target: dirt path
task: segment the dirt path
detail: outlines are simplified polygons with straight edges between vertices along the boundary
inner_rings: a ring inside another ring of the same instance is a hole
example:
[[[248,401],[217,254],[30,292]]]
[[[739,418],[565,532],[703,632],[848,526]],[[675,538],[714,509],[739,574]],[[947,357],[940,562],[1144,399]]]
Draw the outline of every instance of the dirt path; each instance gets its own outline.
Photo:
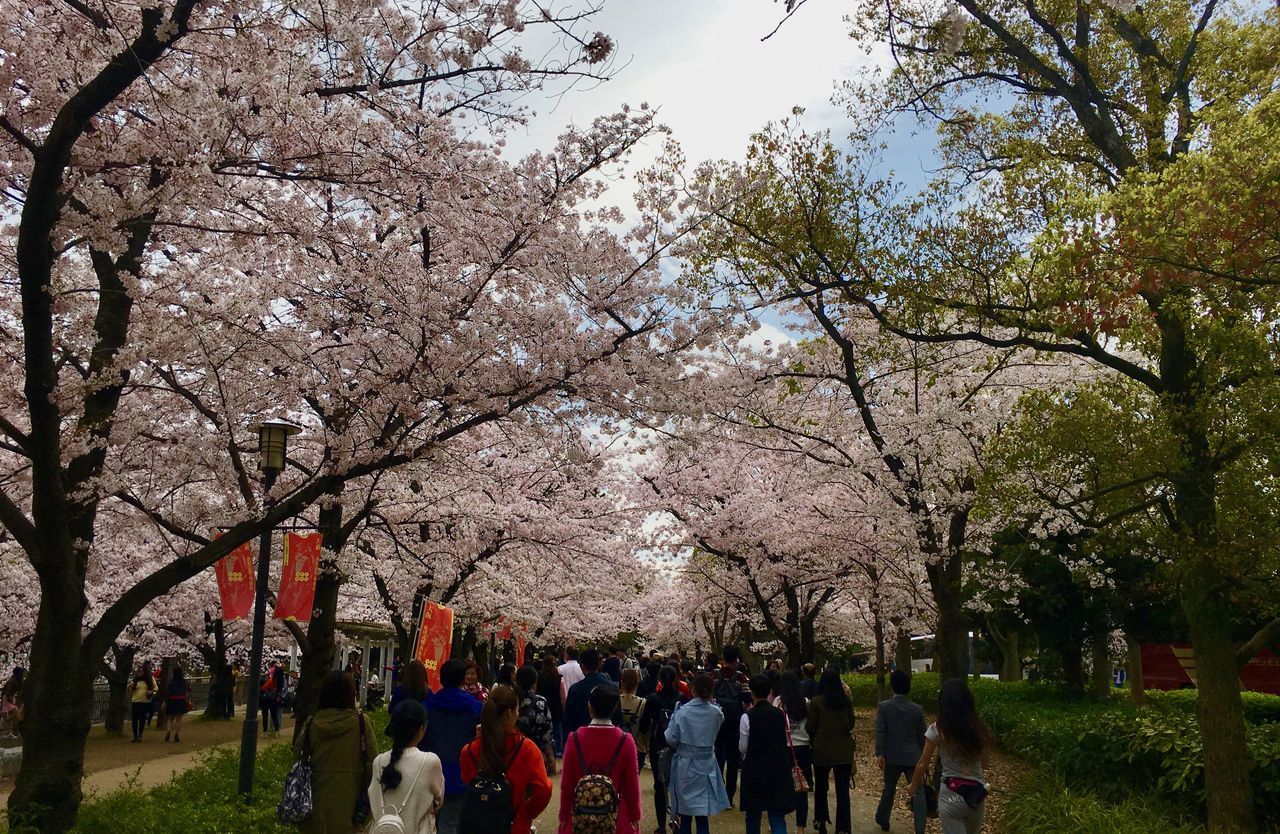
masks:
[[[204,751],[217,747],[239,744],[243,725],[242,717],[229,721],[192,719],[184,720],[180,743],[164,742],[164,733],[153,726],[144,732],[142,743],[132,743],[127,732],[124,737],[110,737],[99,725],[92,729],[86,746],[84,790],[86,794],[111,792],[134,777],[142,787],[152,787],[163,783],[196,765]],[[286,716],[279,737],[259,738],[259,744],[263,746],[287,740],[292,737],[292,717]],[[0,782],[0,808],[6,803],[13,786],[11,778]]]

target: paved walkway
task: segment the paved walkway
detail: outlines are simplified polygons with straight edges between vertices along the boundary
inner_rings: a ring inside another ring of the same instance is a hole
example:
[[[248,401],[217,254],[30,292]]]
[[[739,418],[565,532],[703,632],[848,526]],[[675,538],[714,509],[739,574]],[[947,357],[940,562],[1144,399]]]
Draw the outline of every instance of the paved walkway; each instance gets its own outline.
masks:
[[[143,788],[157,787],[198,764],[203,754],[213,748],[239,745],[243,724],[241,717],[228,721],[205,720],[194,718],[184,720],[180,743],[164,742],[164,734],[153,727],[144,732],[143,742],[131,743],[128,731],[124,737],[108,737],[99,725],[92,729],[86,746],[84,790],[86,796],[107,793],[134,779]],[[259,738],[259,745],[264,746],[290,740],[292,736],[292,717],[285,716],[283,729],[278,737]],[[4,807],[13,788],[12,778],[0,781],[0,808]]]

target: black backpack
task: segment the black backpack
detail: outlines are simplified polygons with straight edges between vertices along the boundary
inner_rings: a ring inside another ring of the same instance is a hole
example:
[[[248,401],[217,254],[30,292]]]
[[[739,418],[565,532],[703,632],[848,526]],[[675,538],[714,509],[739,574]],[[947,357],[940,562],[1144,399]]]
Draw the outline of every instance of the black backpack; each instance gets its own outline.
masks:
[[[649,753],[656,757],[661,749],[668,746],[664,736],[674,710],[666,708],[658,702],[659,708],[654,712],[651,722],[649,737]]]
[[[481,772],[470,747],[466,747],[466,753],[477,767],[477,775],[469,782],[459,810],[458,834],[491,834],[510,831],[515,818],[515,804],[512,787],[505,775],[526,742],[521,738],[501,774],[493,778]]]
[[[741,718],[744,713],[742,701],[743,688],[734,678],[726,678],[721,675],[716,681],[713,692],[714,699],[725,717],[718,734],[721,739],[731,737],[736,740],[740,731],[739,727]]]

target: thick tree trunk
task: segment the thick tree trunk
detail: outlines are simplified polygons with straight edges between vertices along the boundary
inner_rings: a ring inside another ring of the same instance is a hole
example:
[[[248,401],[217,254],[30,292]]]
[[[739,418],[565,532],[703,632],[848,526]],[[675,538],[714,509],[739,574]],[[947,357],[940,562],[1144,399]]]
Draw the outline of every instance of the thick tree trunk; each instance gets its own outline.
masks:
[[[1130,636],[1127,640],[1127,676],[1131,701],[1139,706],[1146,703],[1144,676],[1142,661],[1141,644]]]
[[[1230,635],[1231,609],[1228,603],[1211,595],[1213,584],[1193,581],[1183,602],[1195,653],[1198,693],[1198,711],[1203,747],[1210,830],[1216,834],[1250,834],[1257,831],[1250,777],[1251,762],[1247,750],[1236,650]]]
[[[887,700],[886,669],[887,664],[886,655],[886,640],[884,622],[879,610],[879,605],[875,602],[873,617],[873,638],[875,642],[875,666],[877,701]]]
[[[938,613],[932,669],[940,675],[942,680],[966,677],[969,665],[968,646],[968,620],[962,608],[959,584],[959,565],[949,563],[959,561],[957,556],[944,557],[940,563],[927,565],[927,572]]]
[[[108,703],[104,721],[104,728],[108,735],[122,735],[129,707],[128,688],[137,651],[136,647],[131,645],[123,647],[112,644],[112,663],[103,662],[102,673],[108,684]]]
[[[1072,644],[1061,647],[1059,651],[1062,663],[1064,680],[1071,693],[1078,696],[1083,695],[1085,688],[1085,676],[1083,660],[1083,650],[1081,646]]]
[[[1020,636],[1018,632],[1012,630],[1007,632],[1000,646],[1002,657],[1000,680],[1005,682],[1018,681],[1023,678],[1020,650]]]
[[[80,662],[82,653],[80,595],[55,580],[51,582],[43,581],[39,613],[24,692],[27,712],[22,731],[24,758],[7,806],[10,831],[29,829],[56,834],[71,829],[82,798],[83,756],[85,742],[90,729],[93,679],[102,658],[87,664]]]
[[[895,642],[895,650],[894,655],[896,668],[903,671],[909,675],[912,673],[911,635],[909,631],[899,628]]]
[[[1108,651],[1108,636],[1104,634],[1095,634],[1091,641],[1091,692],[1095,697],[1104,698],[1109,696],[1112,683],[1112,668],[1111,661]]]
[[[322,568],[318,573],[312,612],[307,634],[307,644],[302,651],[301,666],[294,704],[295,723],[294,727],[295,737],[308,717],[314,714],[319,697],[320,684],[326,674],[335,668],[337,646],[335,634],[336,610],[342,579],[335,569]],[[250,680],[246,685],[258,685]]]

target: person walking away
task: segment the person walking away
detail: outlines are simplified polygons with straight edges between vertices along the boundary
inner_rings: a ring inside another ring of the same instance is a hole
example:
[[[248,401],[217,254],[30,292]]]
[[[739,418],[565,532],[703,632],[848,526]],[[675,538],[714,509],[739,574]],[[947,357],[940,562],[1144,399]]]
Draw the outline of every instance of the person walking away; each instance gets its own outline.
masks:
[[[287,695],[287,675],[283,667],[278,663],[273,663],[269,671],[262,703],[263,725],[264,735],[268,730],[268,719],[270,723],[271,734],[278,736],[282,725],[282,710],[283,702]],[[265,697],[269,693],[270,697]]]
[[[316,713],[306,721],[293,742],[295,760],[309,747],[312,766],[313,814],[300,826],[304,834],[354,834],[356,827],[353,817],[359,799],[366,794],[373,777],[373,765],[377,751],[371,723],[356,707],[356,683],[350,673],[333,670],[322,679]]]
[[[505,686],[514,690],[516,686],[515,680],[516,668],[514,664],[507,663],[500,666],[495,676],[495,680],[494,687]]]
[[[663,664],[656,662],[650,662],[645,667],[637,689],[637,693],[641,698],[646,699],[656,691],[659,682],[658,677]]]
[[[854,711],[852,701],[842,682],[838,667],[828,666],[824,670],[819,681],[818,694],[809,702],[806,728],[812,749],[814,770],[814,821],[817,834],[826,834],[830,819],[827,801],[827,792],[830,780],[834,775],[836,812],[834,830],[836,834],[850,834],[852,829],[850,788],[852,784],[854,755]]]
[[[150,674],[144,669],[136,672],[130,687],[132,742],[137,743],[141,742],[143,730],[146,726],[155,687],[154,682]]]
[[[530,664],[520,668],[515,675],[515,687],[519,700],[519,717],[517,723],[517,729],[535,744],[544,757],[544,764],[549,775],[556,775],[556,761],[552,740],[552,724],[549,706],[546,701],[537,691],[538,672]]]
[[[562,681],[562,701],[566,699],[568,691],[573,685],[582,680],[585,675],[579,661],[579,653],[576,647],[571,646],[565,649],[564,655],[565,661],[558,668]]]
[[[900,668],[891,674],[890,681],[893,697],[878,704],[876,715],[876,762],[883,772],[883,789],[874,819],[883,831],[890,831],[890,814],[900,778],[911,782],[916,765],[920,760],[925,744],[926,724],[922,708],[908,698],[912,678]],[[927,801],[923,792],[918,792],[911,798],[915,834],[924,834],[927,815]]]
[[[167,689],[165,702],[166,726],[165,742],[169,741],[172,734],[174,744],[180,740],[180,733],[183,716],[190,710],[190,687],[185,677],[181,667],[175,664],[172,668],[171,675]]]
[[[769,702],[771,687],[769,675],[757,674],[750,679],[749,687],[753,701],[751,709],[741,716],[739,724],[739,751],[742,755],[741,778],[742,787],[741,806],[746,816],[746,834],[760,834],[762,816],[768,815],[770,834],[787,834],[787,815],[794,809],[796,793],[792,775],[792,754],[787,733],[788,719],[783,711]]]
[[[457,834],[458,818],[466,786],[461,774],[460,752],[464,746],[474,739],[483,707],[480,701],[461,688],[466,672],[466,665],[460,659],[449,659],[440,668],[441,689],[432,695],[427,704],[427,729],[418,749],[436,754],[441,761],[445,780],[445,794],[442,806],[437,816],[437,830],[442,834]]]
[[[572,732],[589,723],[590,719],[587,702],[590,691],[596,686],[604,684],[612,684],[611,679],[600,670],[601,656],[597,649],[587,649],[580,654],[580,665],[585,677],[569,688],[565,704],[564,729],[567,738]],[[621,723],[621,713],[614,716],[616,723]]]
[[[533,744],[516,729],[519,712],[517,695],[510,687],[497,687],[490,693],[482,711],[478,735],[461,750],[461,777],[469,786],[459,819],[459,834],[503,834],[478,821],[476,811],[481,810],[481,802],[467,800],[481,795],[475,782],[478,776],[490,780],[505,780],[510,789],[510,834],[530,834],[531,824],[550,802],[553,786],[546,773],[542,756]]]
[[[639,675],[637,669],[623,669],[621,677],[621,684],[619,702],[619,709],[621,716],[620,727],[633,737],[637,750],[637,768],[642,770],[648,745],[647,738],[639,730],[645,702],[637,693]]]
[[[723,779],[715,757],[715,744],[725,717],[719,707],[712,703],[714,681],[711,675],[703,672],[694,675],[692,683],[693,699],[676,709],[664,734],[667,743],[675,749],[671,759],[670,786],[671,813],[679,818],[679,834],[691,834],[695,821],[698,834],[709,834],[709,817],[720,813],[730,807]]]
[[[418,701],[425,709],[431,696],[431,692],[428,686],[428,677],[426,667],[420,660],[415,659],[410,661],[399,682],[392,690],[388,707],[389,711],[393,711],[401,701],[408,700]]]
[[[623,650],[616,646],[611,646],[608,655],[604,660],[602,664],[601,671],[607,675],[616,687],[620,682],[622,667],[622,662],[624,655]]]
[[[480,665],[474,660],[466,660],[465,675],[462,687],[464,691],[470,694],[482,703],[487,699],[489,693],[482,681]]]
[[[991,734],[977,714],[973,696],[966,682],[960,679],[945,681],[940,690],[937,719],[926,731],[923,753],[916,766],[908,792],[913,799],[921,793],[921,787],[936,753],[941,763],[942,783],[938,798],[938,810],[943,834],[978,834],[982,828],[987,790],[985,774],[992,742]]]
[[[558,667],[554,662],[552,654],[548,653],[543,656],[543,666],[538,678],[538,693],[546,700],[550,713],[552,724],[552,738],[555,756],[560,758],[563,754],[563,714],[564,703],[561,685],[562,678]]]
[[[593,689],[587,702],[592,721],[571,735],[566,744],[566,752],[560,789],[559,834],[638,834],[642,815],[636,745],[631,733],[613,725],[611,718],[619,706],[619,691],[610,685],[601,685]],[[614,825],[610,827],[605,824],[609,807],[614,809]]]
[[[671,717],[681,702],[680,694],[675,684],[677,673],[672,667],[659,665],[658,682],[655,692],[647,698],[641,715],[640,733],[647,738],[654,786],[654,804],[657,823],[655,834],[665,834],[668,815],[669,773],[664,774],[660,761],[662,752],[669,748],[664,736]]]
[[[802,691],[806,698],[811,699],[818,693],[817,671],[815,663],[806,663],[801,667],[802,677]]]
[[[795,670],[788,670],[782,674],[780,681],[780,693],[773,703],[786,714],[795,765],[802,770],[807,785],[811,786],[814,782],[812,749],[806,727],[807,720],[808,700],[804,695],[801,677]],[[795,812],[796,834],[804,834],[808,822],[809,794],[806,789],[795,793]]]
[[[367,786],[372,820],[376,821],[385,814],[396,814],[403,825],[405,834],[436,834],[436,814],[443,801],[445,785],[440,759],[433,753],[417,750],[426,730],[426,710],[419,699],[403,699],[391,711],[387,732],[392,740],[392,749],[377,756],[373,763],[373,781]]]
[[[732,644],[724,649],[724,661],[715,672],[713,696],[725,717],[715,744],[716,759],[724,774],[727,795],[732,807],[737,787],[740,762],[738,727],[750,697],[748,690],[749,679],[737,670],[738,651]]]
[[[25,711],[23,697],[23,691],[25,680],[25,667],[15,667],[12,674],[0,692],[0,726],[8,737],[12,738],[20,735],[21,728]]]

